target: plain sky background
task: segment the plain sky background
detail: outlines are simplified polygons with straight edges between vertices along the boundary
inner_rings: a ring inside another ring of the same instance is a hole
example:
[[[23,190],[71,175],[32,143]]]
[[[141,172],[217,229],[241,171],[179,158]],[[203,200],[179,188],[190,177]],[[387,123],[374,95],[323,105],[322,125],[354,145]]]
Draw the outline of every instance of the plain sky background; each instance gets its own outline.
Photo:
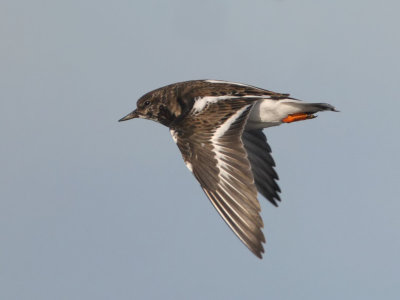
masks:
[[[290,0],[272,1],[32,1],[2,0],[0,7],[0,299],[285,299],[400,299],[400,144],[399,140],[400,118],[400,36],[399,1],[296,1]],[[137,99],[148,91],[173,82],[205,78],[237,81],[292,95],[302,100],[332,103],[341,113],[320,113],[317,119],[266,130],[280,177],[283,203],[277,209],[261,198],[267,243],[264,259],[260,261],[247,250],[222,221],[183,162],[167,128],[151,121],[137,120],[121,123],[116,121],[135,108]]]

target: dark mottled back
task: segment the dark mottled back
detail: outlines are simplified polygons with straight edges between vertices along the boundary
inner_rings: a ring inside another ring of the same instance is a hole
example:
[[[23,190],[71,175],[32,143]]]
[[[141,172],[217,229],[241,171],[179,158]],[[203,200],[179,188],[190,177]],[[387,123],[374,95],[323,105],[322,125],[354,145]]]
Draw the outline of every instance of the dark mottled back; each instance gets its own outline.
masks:
[[[172,126],[170,124],[179,122],[192,108],[195,102],[196,98],[201,98],[207,96],[226,96],[231,95],[235,97],[248,96],[268,96],[274,99],[288,98],[288,94],[283,94],[277,93],[251,86],[225,82],[214,81],[210,82],[205,80],[193,80],[176,83],[151,91],[140,98],[137,103],[137,112],[140,117],[156,121],[166,126]]]

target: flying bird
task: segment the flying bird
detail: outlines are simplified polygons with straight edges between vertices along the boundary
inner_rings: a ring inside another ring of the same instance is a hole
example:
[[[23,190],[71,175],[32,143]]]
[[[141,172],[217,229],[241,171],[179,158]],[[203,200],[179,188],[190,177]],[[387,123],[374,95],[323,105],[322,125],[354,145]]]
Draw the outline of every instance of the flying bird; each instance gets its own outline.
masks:
[[[320,111],[338,111],[328,103],[309,103],[293,98],[288,94],[277,93],[245,84],[218,80],[193,80],[168,85],[145,94],[137,102],[137,108],[118,121],[124,121],[135,118],[149,119],[169,127],[173,139],[181,152],[185,164],[199,182],[203,190],[215,208],[236,235],[257,257],[262,258],[265,240],[262,230],[263,226],[257,194],[259,193],[276,206],[280,198],[280,189],[277,183],[278,176],[275,170],[275,163],[271,155],[271,149],[263,132],[263,128],[315,118],[314,114]]]

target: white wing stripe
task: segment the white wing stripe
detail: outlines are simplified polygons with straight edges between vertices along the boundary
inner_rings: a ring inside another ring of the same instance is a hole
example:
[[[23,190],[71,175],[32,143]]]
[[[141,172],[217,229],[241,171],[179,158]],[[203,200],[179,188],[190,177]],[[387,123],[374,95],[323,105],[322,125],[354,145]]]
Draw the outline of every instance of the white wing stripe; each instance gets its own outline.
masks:
[[[211,142],[213,146],[213,150],[215,154],[215,158],[217,159],[217,168],[218,168],[220,172],[220,176],[224,177],[225,178],[229,178],[229,174],[225,169],[227,165],[223,160],[222,158],[226,158],[230,159],[224,154],[220,152],[221,148],[218,144],[218,139],[224,135],[229,129],[236,119],[241,116],[241,114],[251,105],[246,105],[240,109],[223,123],[214,133],[211,139]]]
[[[250,105],[246,105],[240,109],[223,123],[222,125],[218,127],[216,131],[214,133],[211,139],[213,145],[219,147],[217,144],[218,144],[218,139],[224,135],[229,129],[231,125],[235,122],[237,118],[241,116],[242,114]]]
[[[206,80],[204,81],[209,83],[224,84],[230,84],[240,86],[251,87],[253,87],[246,84],[239,83],[227,81],[219,80]]]

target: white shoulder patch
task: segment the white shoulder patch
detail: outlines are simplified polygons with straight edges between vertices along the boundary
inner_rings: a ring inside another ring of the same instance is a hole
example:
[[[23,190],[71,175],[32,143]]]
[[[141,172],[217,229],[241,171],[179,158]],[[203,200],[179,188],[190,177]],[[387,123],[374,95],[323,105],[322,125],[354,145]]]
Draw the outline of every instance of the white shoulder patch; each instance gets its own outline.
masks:
[[[233,97],[229,95],[230,96],[208,96],[196,98],[195,101],[194,105],[192,109],[194,113],[198,113],[202,111],[206,106],[206,105],[211,103],[215,103],[219,101],[229,99]]]

